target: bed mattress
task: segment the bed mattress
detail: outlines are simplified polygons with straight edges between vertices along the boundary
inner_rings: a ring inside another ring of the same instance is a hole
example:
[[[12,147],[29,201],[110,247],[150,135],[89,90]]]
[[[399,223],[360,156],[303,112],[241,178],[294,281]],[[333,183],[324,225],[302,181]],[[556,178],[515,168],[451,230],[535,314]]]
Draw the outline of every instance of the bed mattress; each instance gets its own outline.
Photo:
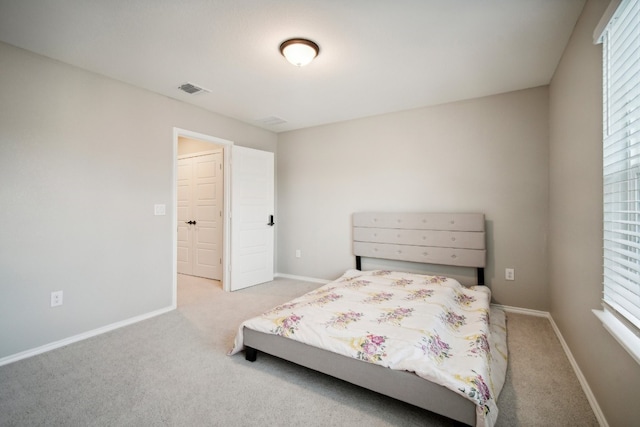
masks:
[[[490,306],[491,292],[486,286],[465,287],[455,280],[444,277],[378,270],[365,272],[351,269],[337,280],[242,323],[230,354],[234,354],[243,349],[243,331],[245,327],[256,331],[288,338],[321,349],[395,370],[412,372],[424,379],[443,386],[476,404],[476,421],[478,426],[493,426],[498,416],[496,401],[505,380],[507,361],[505,313],[501,310]]]

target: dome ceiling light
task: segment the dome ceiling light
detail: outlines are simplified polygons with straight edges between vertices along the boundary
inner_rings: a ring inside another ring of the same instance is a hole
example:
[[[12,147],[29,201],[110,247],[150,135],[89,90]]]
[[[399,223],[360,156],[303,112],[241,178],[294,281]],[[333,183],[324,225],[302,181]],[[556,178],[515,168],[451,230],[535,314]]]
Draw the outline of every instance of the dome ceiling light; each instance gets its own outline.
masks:
[[[312,61],[319,53],[319,46],[311,40],[295,38],[297,39],[290,39],[285,41],[281,44],[279,49],[282,55],[292,64],[299,67],[306,65]]]

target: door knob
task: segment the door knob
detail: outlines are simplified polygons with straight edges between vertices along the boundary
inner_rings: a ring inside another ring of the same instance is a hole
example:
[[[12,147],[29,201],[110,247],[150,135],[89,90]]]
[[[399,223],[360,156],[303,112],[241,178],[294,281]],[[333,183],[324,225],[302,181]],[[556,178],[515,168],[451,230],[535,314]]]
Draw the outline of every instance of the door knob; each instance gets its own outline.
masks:
[[[186,221],[184,222],[191,225],[195,225],[196,223],[196,221],[192,220],[190,221]]]

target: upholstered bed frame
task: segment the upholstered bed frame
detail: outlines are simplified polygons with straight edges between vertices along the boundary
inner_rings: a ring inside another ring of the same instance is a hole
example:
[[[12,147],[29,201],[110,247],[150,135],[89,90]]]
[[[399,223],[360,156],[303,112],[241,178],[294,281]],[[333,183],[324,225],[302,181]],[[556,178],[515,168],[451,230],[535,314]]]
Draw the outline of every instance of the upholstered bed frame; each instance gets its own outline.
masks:
[[[356,258],[356,267],[361,270],[361,257],[376,258],[477,268],[478,284],[484,284],[484,270],[486,259],[484,214],[398,213],[354,213],[353,218],[353,251]],[[244,328],[245,358],[255,362],[258,350],[315,370],[439,414],[468,425],[476,425],[476,408],[473,402],[444,387],[421,378],[410,372],[393,370],[377,365],[364,362],[314,347],[280,336],[267,334]]]
[[[393,260],[410,261],[419,263],[466,267],[473,267],[477,269],[477,284],[484,285],[484,270],[486,259],[484,215],[475,213],[465,214],[417,213],[355,213],[353,217],[353,251],[356,258],[356,269],[361,270],[361,257],[378,258]]]

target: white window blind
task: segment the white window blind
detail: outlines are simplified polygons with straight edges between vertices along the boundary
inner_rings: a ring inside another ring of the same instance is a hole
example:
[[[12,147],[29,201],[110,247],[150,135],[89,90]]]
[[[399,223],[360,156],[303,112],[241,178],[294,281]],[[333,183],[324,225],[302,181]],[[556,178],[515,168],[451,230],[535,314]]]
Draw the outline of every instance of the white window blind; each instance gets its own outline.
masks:
[[[604,300],[607,309],[622,319],[634,335],[640,334],[640,40],[640,0],[623,0],[603,34],[603,60],[604,140],[603,144],[604,212]]]

